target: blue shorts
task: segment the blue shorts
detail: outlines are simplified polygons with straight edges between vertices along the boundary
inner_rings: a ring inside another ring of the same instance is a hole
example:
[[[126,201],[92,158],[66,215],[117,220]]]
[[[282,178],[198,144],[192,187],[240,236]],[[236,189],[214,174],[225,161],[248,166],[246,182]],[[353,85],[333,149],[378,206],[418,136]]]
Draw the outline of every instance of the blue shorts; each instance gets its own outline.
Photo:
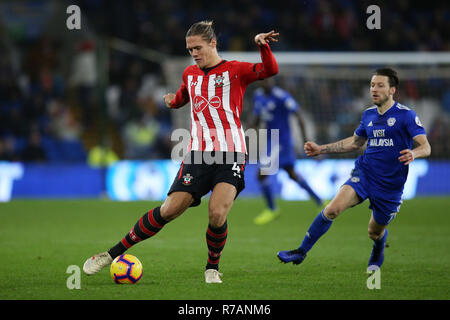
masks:
[[[351,171],[351,176],[344,184],[352,187],[360,198],[361,199],[360,203],[367,199],[370,201],[369,209],[372,209],[374,220],[381,225],[388,225],[399,211],[402,201],[401,199],[402,195],[402,191],[396,192],[397,191],[392,192],[382,191],[378,188],[376,188],[374,183],[369,180],[361,169],[356,167]]]

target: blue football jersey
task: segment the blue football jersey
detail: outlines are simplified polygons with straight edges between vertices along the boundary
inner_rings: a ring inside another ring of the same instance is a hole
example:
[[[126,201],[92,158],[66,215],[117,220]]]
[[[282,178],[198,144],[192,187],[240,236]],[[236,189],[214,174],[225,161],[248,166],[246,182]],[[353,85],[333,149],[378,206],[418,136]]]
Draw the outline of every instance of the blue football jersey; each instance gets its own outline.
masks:
[[[289,119],[290,114],[299,110],[299,105],[291,95],[286,91],[278,87],[273,87],[270,93],[267,96],[262,88],[255,90],[254,97],[254,106],[253,110],[255,115],[260,116],[261,120],[266,123],[266,127],[268,130],[268,141],[270,141],[270,129],[279,129],[279,137],[280,145],[290,148],[293,144]]]
[[[369,108],[363,113],[359,127],[356,129],[355,134],[359,136],[367,139],[367,147],[363,155],[359,157],[356,162],[356,166],[362,169],[373,185],[375,189],[393,191],[402,191],[407,178],[408,171],[408,167],[398,160],[401,150],[413,148],[413,137],[420,135],[425,135],[426,132],[415,112],[407,107],[395,102],[393,106],[382,115],[379,114],[376,106]]]

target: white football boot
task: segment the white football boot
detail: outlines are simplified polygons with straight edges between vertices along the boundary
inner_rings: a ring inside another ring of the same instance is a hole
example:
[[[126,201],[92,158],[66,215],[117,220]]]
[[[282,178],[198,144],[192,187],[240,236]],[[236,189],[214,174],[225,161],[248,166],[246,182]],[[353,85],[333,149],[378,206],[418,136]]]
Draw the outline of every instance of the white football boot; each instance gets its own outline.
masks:
[[[218,270],[214,269],[208,269],[206,270],[205,271],[205,282],[208,283],[222,283],[220,276],[223,276],[223,274],[218,272]]]
[[[83,266],[83,271],[88,275],[92,275],[98,272],[103,268],[106,266],[111,264],[113,260],[111,256],[110,256],[108,252],[103,252],[93,256],[86,260],[86,261]]]

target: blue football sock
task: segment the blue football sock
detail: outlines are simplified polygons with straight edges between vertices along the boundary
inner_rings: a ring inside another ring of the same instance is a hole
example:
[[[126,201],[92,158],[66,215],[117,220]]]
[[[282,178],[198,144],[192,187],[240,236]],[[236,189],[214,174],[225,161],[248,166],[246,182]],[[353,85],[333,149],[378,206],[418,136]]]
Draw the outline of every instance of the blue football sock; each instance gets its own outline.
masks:
[[[388,231],[389,230],[385,229],[383,237],[380,239],[373,241],[373,249],[377,251],[382,252],[384,249],[386,241],[388,235]]]
[[[309,185],[304,178],[299,175],[297,180],[295,180],[300,187],[306,190],[311,197],[319,204],[323,203],[322,202],[320,198],[312,189]]]
[[[263,195],[266,201],[268,207],[273,211],[275,210],[275,204],[271,187],[270,179],[266,178],[264,181],[260,182],[261,187]]]
[[[301,245],[299,248],[305,255],[309,251],[319,238],[328,231],[333,221],[325,216],[322,210],[315,219],[308,230]]]

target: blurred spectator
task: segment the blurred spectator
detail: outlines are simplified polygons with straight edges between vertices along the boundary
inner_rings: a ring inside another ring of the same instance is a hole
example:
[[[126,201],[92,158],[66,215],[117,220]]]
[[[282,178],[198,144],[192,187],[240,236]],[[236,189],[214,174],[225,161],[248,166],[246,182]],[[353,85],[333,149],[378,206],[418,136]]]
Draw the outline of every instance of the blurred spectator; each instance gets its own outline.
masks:
[[[69,141],[75,141],[79,140],[81,133],[81,126],[75,118],[72,110],[65,105],[63,101],[58,99],[54,99],[49,102],[47,106],[47,109],[49,117],[49,123],[47,129],[49,134],[54,137],[60,140]]]
[[[427,135],[431,146],[432,146],[432,157],[437,158],[446,157],[448,158],[450,154],[450,144],[447,142],[450,141],[450,121],[448,117],[437,116],[434,120],[431,126],[431,128]]]
[[[122,133],[122,137],[124,142],[125,148],[124,156],[128,159],[146,159],[153,158],[154,145],[157,143],[160,126],[156,120],[152,118],[138,117],[128,122],[123,126]]]
[[[89,165],[93,167],[106,167],[110,165],[119,160],[119,158],[116,153],[112,149],[109,143],[105,145],[97,145],[90,149],[89,151],[87,160]]]
[[[14,152],[13,144],[13,140],[9,138],[0,138],[0,161],[13,161],[18,160],[18,159]]]
[[[97,71],[95,49],[94,41],[87,40],[78,43],[77,52],[74,58],[70,77],[69,84],[71,87],[75,88],[81,113],[82,124],[87,127],[91,126],[93,123],[93,117],[99,111],[94,108],[95,104],[94,99],[94,90],[97,83]]]
[[[150,2],[143,0],[137,0],[113,5],[107,1],[96,2],[95,10],[87,11],[93,7],[89,0],[73,1],[79,5],[99,31],[136,43],[145,47],[155,48],[167,54],[176,55],[186,54],[184,47],[178,44],[183,41],[186,28],[194,22],[203,19],[212,19],[217,22],[220,50],[254,50],[252,39],[248,35],[265,28],[269,29],[276,28],[284,40],[275,45],[275,48],[285,50],[314,50],[399,51],[445,51],[450,50],[450,45],[448,36],[450,29],[449,8],[446,1],[433,1],[433,4],[414,1],[382,1],[382,29],[374,31],[365,28],[367,16],[366,8],[375,2],[367,0],[357,1],[341,0],[331,1],[325,0],[305,1],[287,0],[282,2],[271,0],[260,2],[245,0],[236,0],[230,5],[229,1],[219,0],[212,2],[205,0],[196,0],[188,4],[181,0]],[[381,41],[366,41],[370,38],[375,38]]]
[[[48,160],[47,157],[46,152],[42,145],[42,140],[40,132],[37,130],[32,130],[29,136],[28,142],[26,146],[22,152],[21,160],[25,162],[45,162]]]

